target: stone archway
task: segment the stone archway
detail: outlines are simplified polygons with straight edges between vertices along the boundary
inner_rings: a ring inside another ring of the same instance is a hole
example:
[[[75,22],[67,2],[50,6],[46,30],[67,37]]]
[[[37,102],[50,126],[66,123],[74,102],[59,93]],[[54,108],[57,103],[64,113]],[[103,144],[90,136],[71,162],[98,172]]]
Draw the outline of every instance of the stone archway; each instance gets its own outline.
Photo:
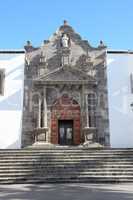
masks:
[[[73,145],[77,145],[81,143],[81,138],[80,131],[81,127],[80,118],[80,107],[78,103],[72,98],[70,98],[67,94],[63,95],[63,96],[56,100],[52,107],[51,112],[51,143],[54,144],[59,144],[59,121],[63,120],[63,121],[67,120],[70,121],[70,119],[73,123]]]

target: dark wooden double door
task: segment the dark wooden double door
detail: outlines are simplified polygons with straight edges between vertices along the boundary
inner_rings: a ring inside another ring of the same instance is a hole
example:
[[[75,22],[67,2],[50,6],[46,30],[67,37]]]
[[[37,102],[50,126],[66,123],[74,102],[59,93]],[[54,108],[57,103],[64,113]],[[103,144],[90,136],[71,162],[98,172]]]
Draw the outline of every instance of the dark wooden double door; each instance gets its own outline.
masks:
[[[73,120],[59,120],[58,123],[58,129],[59,127],[58,131],[59,137],[58,136],[59,140],[59,144],[62,145],[73,145]]]

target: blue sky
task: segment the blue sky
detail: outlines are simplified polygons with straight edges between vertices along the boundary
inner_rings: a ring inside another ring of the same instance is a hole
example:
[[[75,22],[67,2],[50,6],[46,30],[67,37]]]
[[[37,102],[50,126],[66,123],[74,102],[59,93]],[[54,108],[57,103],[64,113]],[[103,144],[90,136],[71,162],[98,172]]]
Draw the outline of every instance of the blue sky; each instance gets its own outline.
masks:
[[[97,46],[101,38],[109,48],[114,49],[129,49],[133,50],[133,0],[1,0],[0,5],[0,49],[7,48],[5,49],[16,48],[22,48],[27,40],[31,40],[34,46],[39,46],[44,39],[48,39],[51,34],[61,25],[65,18],[69,23],[83,38],[88,40],[92,46]]]

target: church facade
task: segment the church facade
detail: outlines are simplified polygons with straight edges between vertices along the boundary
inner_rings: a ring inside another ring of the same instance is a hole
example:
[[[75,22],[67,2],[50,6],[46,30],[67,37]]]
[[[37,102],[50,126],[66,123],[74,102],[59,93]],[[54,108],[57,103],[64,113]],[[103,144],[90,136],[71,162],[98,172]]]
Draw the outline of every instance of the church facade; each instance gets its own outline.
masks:
[[[107,50],[102,41],[97,48],[91,47],[87,40],[82,40],[81,36],[75,32],[71,26],[65,21],[53,35],[49,40],[45,40],[41,46],[36,48],[35,49],[29,41],[25,47],[24,89],[23,106],[22,130],[21,141],[22,147],[36,144],[67,145],[84,145],[88,146],[94,144],[99,144],[103,146],[110,146],[109,122],[108,105],[107,73]]]

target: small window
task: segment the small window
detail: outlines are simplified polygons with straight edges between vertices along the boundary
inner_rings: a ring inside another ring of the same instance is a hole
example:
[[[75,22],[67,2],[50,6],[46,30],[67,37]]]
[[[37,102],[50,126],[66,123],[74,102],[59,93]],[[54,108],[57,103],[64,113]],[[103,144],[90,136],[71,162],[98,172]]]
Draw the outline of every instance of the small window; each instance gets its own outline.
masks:
[[[5,70],[4,69],[0,69],[0,95],[4,95],[4,89],[5,75]]]

